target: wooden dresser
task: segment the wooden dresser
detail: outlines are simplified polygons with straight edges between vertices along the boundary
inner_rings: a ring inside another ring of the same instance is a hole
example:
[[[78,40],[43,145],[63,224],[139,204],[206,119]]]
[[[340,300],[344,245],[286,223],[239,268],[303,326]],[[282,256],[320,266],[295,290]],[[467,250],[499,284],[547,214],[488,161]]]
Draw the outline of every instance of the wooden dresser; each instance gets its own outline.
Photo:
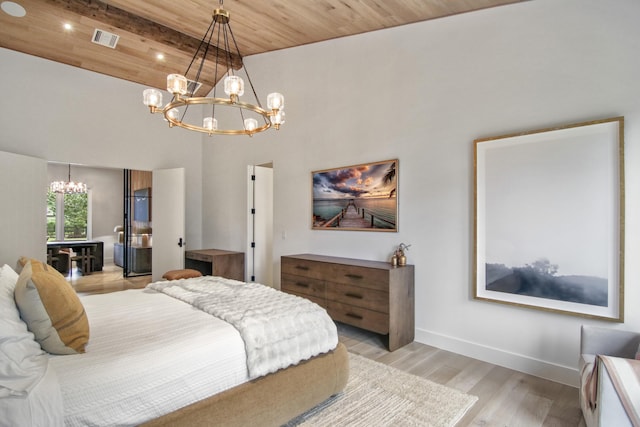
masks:
[[[325,308],[332,319],[381,334],[388,335],[388,347],[391,352],[413,341],[415,328],[414,311],[414,265],[393,267],[389,263],[309,254],[281,256],[281,291],[308,298]]]
[[[217,249],[203,249],[199,250],[187,250],[185,253],[185,268],[198,270],[204,275],[211,275],[223,277],[236,280],[243,281],[245,276],[244,269],[244,253]]]

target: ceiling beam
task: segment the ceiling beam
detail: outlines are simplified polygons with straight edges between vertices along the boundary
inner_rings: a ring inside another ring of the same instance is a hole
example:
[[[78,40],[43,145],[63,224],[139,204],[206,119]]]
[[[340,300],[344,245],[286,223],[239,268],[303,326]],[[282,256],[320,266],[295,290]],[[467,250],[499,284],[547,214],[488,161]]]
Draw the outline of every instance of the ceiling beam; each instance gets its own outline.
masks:
[[[75,14],[87,17],[106,24],[185,52],[196,52],[201,44],[200,40],[139,16],[97,0],[42,0],[49,4],[66,10]],[[236,54],[230,53],[211,44],[212,55],[218,55],[222,65],[227,58],[231,58],[232,67],[239,70],[242,66],[242,58]]]

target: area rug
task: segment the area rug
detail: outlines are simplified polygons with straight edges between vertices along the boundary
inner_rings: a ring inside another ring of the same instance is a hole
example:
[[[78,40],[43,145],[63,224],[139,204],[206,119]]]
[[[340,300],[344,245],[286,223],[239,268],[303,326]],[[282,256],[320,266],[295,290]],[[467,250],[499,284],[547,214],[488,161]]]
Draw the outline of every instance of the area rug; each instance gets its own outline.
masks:
[[[454,426],[474,404],[478,398],[420,377],[409,374],[394,368],[351,353],[349,353],[350,367],[350,379],[344,391],[288,423],[286,427],[302,426],[309,427],[344,426],[354,427],[389,426],[422,426],[447,427]]]

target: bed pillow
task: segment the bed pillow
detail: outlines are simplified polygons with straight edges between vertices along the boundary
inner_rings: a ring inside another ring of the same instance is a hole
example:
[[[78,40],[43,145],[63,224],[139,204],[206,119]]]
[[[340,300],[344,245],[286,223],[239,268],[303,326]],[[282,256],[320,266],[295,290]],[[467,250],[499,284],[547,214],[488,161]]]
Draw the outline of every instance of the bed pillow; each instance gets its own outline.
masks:
[[[87,317],[83,306],[75,291],[62,275],[54,269],[37,260],[30,260],[25,265],[19,276],[15,291],[15,299],[22,319],[26,322],[27,326],[45,351],[52,354],[69,354],[84,353],[89,339],[89,326]]]
[[[2,414],[0,421],[1,426],[64,427],[64,409],[61,390],[57,375],[52,365],[49,364],[45,366],[45,372],[43,376],[28,394],[24,396],[11,395],[0,399],[0,414]],[[48,358],[43,352],[43,359]]]
[[[22,397],[26,395],[38,384],[45,373],[47,364],[47,356],[34,339],[34,335],[27,330],[27,326],[21,319],[14,300],[14,291],[19,276],[10,266],[5,265],[0,268],[0,401],[11,396]]]
[[[19,276],[9,265],[5,264],[0,268],[0,289],[1,290],[3,297],[5,293],[10,292],[12,295]]]
[[[164,273],[162,277],[168,280],[174,280],[191,278],[200,277],[203,275],[200,271],[193,269],[180,269],[178,270],[171,270]]]

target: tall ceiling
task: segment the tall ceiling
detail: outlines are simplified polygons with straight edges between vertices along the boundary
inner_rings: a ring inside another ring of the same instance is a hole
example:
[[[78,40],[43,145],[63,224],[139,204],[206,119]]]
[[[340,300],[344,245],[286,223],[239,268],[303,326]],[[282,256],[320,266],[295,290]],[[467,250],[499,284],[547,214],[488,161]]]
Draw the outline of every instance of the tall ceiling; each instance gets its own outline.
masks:
[[[166,74],[185,72],[211,20],[212,11],[221,6],[218,0],[13,0],[26,10],[26,16],[16,18],[0,10],[0,46],[115,77],[162,89],[166,88]],[[246,56],[422,21],[518,2],[523,0],[236,0],[227,0],[222,6],[231,13],[230,24],[242,55]],[[110,48],[92,42],[96,29],[119,36],[116,48]],[[201,92],[209,92],[218,77],[211,72],[203,78]],[[2,10],[12,6],[1,0]],[[67,31],[62,27],[66,22],[73,28]],[[164,59],[156,59],[158,53],[164,54]]]

